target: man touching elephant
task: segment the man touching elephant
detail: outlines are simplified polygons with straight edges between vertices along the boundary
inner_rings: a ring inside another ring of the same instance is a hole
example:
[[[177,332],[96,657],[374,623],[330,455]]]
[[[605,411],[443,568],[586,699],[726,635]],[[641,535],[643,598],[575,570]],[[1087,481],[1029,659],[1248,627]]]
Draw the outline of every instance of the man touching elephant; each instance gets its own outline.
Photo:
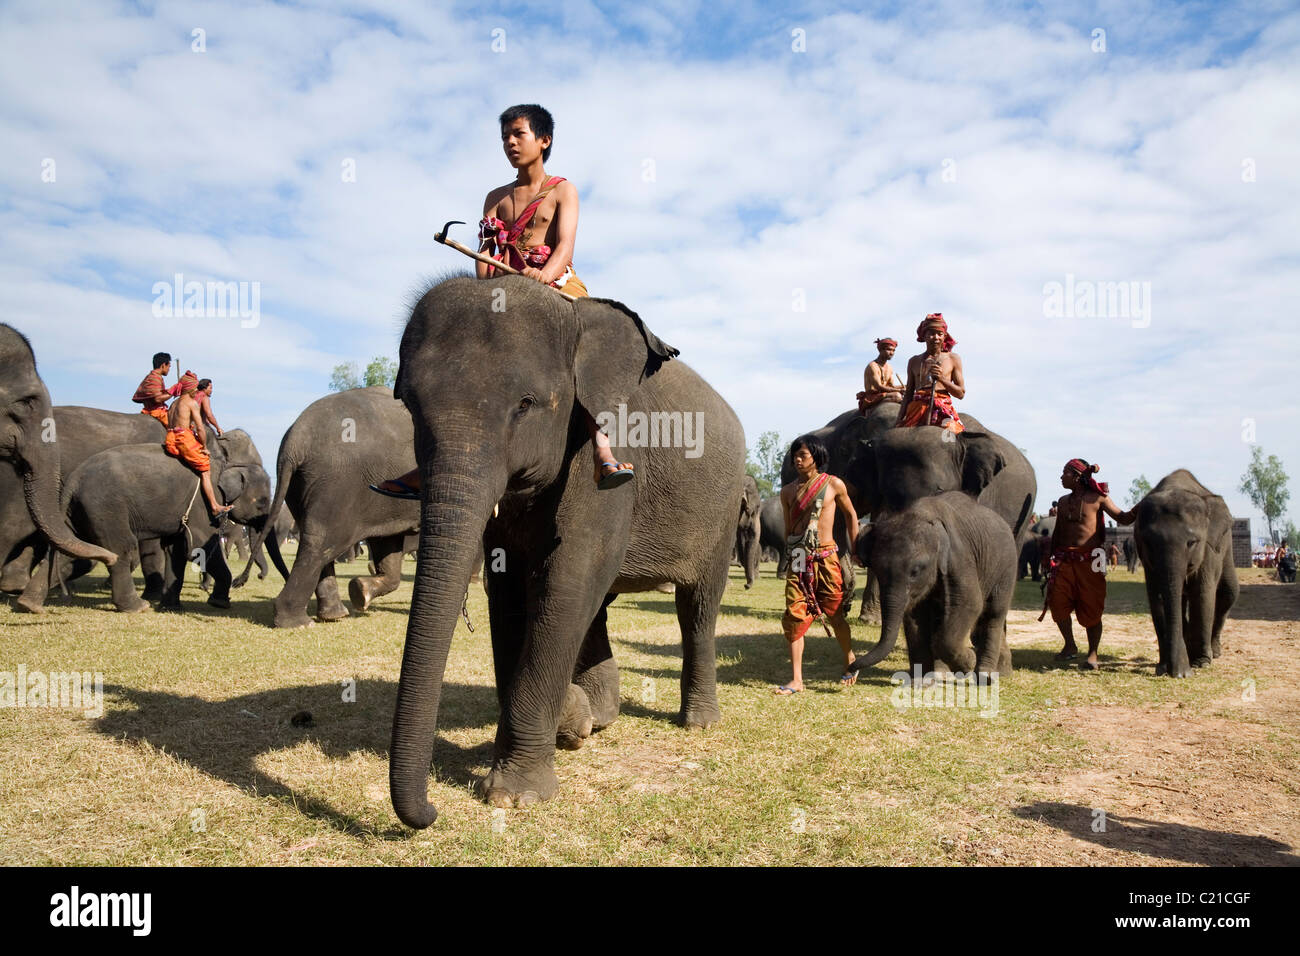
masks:
[[[1059,500],[1052,540],[1051,565],[1046,586],[1046,604],[1043,614],[1050,610],[1064,640],[1064,647],[1055,659],[1062,662],[1073,659],[1078,653],[1070,618],[1072,611],[1086,631],[1089,647],[1087,658],[1079,667],[1090,672],[1099,669],[1098,656],[1106,591],[1103,513],[1122,525],[1133,524],[1137,508],[1122,513],[1108,496],[1108,486],[1091,478],[1100,467],[1077,458],[1066,462],[1060,481],[1071,494]]]
[[[792,444],[792,458],[800,479],[781,490],[790,565],[786,581],[786,609],[782,622],[784,635],[790,644],[793,680],[775,690],[778,696],[790,696],[803,690],[802,661],[805,635],[816,618],[825,614],[844,655],[844,669],[841,683],[847,686],[856,683],[850,628],[843,611],[844,594],[834,527],[837,514],[843,515],[851,554],[857,554],[858,518],[843,480],[823,472],[830,457],[823,443],[813,435],[803,435]]]

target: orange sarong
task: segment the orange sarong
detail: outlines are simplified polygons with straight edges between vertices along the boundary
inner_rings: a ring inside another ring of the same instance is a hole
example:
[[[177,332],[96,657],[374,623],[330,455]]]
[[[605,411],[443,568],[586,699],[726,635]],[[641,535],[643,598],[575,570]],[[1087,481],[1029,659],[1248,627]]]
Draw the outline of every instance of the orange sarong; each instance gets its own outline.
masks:
[[[1048,605],[1053,620],[1057,622],[1068,620],[1072,611],[1081,627],[1088,628],[1101,623],[1105,605],[1106,591],[1106,577],[1104,572],[1092,570],[1093,556],[1089,548],[1066,548],[1053,555],[1055,565],[1048,588]]]
[[[173,428],[168,431],[163,447],[166,453],[180,460],[199,474],[210,472],[210,457],[206,449],[198,440],[191,430],[182,428]]]
[[[924,425],[941,426],[959,434],[966,429],[953,406],[951,396],[944,392],[935,393],[933,407],[929,417],[929,421],[925,421],[927,412],[930,408],[930,391],[917,389],[914,393],[912,400],[908,405],[903,418],[897,427],[910,427]]]
[[[161,422],[166,427],[169,423],[169,410],[167,406],[160,406],[153,408],[145,408],[141,410],[141,414],[150,416]]]
[[[832,544],[807,554],[804,559],[812,572],[813,584],[813,595],[816,607],[829,618],[837,616],[844,599],[842,574],[836,546]],[[794,570],[793,563],[786,579],[786,609],[782,621],[783,632],[787,640],[792,643],[804,637],[815,620],[815,616],[802,582],[800,573]]]

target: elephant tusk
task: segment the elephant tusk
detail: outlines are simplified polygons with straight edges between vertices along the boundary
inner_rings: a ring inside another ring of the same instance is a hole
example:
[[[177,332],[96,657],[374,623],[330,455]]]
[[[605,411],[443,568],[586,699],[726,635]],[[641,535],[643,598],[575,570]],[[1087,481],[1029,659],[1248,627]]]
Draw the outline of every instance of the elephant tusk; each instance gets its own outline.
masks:
[[[493,514],[493,518],[497,518],[499,514],[499,502],[494,505]]]

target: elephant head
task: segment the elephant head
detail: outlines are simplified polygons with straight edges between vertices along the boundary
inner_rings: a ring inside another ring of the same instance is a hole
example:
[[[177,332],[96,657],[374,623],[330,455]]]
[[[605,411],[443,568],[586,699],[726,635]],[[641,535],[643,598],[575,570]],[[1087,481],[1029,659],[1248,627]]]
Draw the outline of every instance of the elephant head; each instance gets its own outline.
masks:
[[[950,532],[935,509],[923,502],[909,509],[907,515],[891,514],[874,523],[859,539],[859,557],[879,580],[881,611],[881,640],[861,658],[860,667],[873,666],[893,653],[905,615],[934,593],[950,570],[952,546]]]
[[[60,503],[60,469],[57,436],[50,397],[36,370],[34,354],[26,338],[9,326],[0,324],[0,366],[5,370],[0,382],[0,408],[4,408],[4,418],[0,422],[0,461],[10,462],[22,478],[25,502],[32,521],[56,548],[73,557],[101,561],[110,566],[116,561],[116,554],[79,540],[64,523]]]
[[[271,496],[270,476],[264,470],[261,457],[248,434],[241,429],[233,429],[225,432],[214,441],[209,440],[208,447],[212,462],[214,485],[224,504],[234,505],[229,517],[236,522],[260,528],[268,515]]]
[[[872,439],[860,441],[858,451],[850,463],[846,480],[852,485],[859,500],[854,502],[864,514],[898,512],[918,499],[943,492],[960,490],[976,498],[1008,464],[992,437],[982,432],[970,431],[955,433],[944,428],[922,427],[893,429]]]
[[[390,787],[395,810],[404,823],[421,829],[437,817],[426,796],[443,675],[453,632],[487,522],[498,504],[542,497],[554,503],[560,497],[573,455],[588,441],[584,415],[613,411],[675,351],[655,337],[634,313],[613,301],[583,298],[574,305],[528,279],[509,277],[487,282],[457,276],[435,285],[416,303],[402,337],[395,394],[411,412],[422,490],[418,561],[401,670],[390,751]]]

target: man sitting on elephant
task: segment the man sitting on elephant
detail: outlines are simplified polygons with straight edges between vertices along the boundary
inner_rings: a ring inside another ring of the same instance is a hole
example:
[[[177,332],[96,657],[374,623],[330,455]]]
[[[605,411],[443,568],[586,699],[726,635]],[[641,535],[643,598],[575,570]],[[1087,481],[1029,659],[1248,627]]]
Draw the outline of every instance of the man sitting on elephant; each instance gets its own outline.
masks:
[[[552,150],[554,122],[550,113],[538,104],[508,107],[499,117],[503,150],[516,173],[515,181],[491,190],[484,200],[483,217],[479,224],[480,251],[520,271],[523,275],[576,297],[588,297],[588,290],[572,268],[572,256],[575,245],[579,200],[577,188],[563,177],[550,176],[543,167]],[[616,488],[634,478],[633,465],[614,458],[608,436],[598,428],[594,416],[605,409],[587,409],[587,426],[594,445],[595,481],[601,490]],[[400,477],[369,486],[373,491],[393,497],[419,500],[421,481],[418,468]],[[475,270],[479,279],[491,279],[498,270],[479,261]]]
[[[201,413],[201,420],[206,426],[210,426],[217,435],[221,436],[223,432],[218,424],[212,411],[210,400],[213,392],[212,379],[204,378],[198,381],[195,398],[199,405]]]
[[[836,513],[843,515],[852,555],[857,553],[858,518],[843,480],[823,472],[830,457],[824,444],[813,435],[803,435],[792,444],[792,457],[800,479],[781,490],[790,565],[786,581],[786,610],[782,620],[784,634],[790,645],[793,679],[774,692],[783,697],[803,691],[802,660],[805,635],[816,618],[825,614],[844,655],[844,669],[841,683],[852,686],[858,675],[850,668],[855,658],[851,645],[851,632],[843,611],[844,594],[837,546],[833,538]]]
[[[1059,500],[1056,525],[1052,537],[1053,552],[1047,584],[1045,606],[1039,620],[1050,610],[1064,640],[1064,647],[1055,659],[1062,662],[1073,659],[1078,653],[1069,616],[1074,612],[1079,622],[1086,630],[1089,647],[1087,658],[1079,667],[1090,672],[1099,669],[1098,654],[1106,592],[1103,513],[1122,525],[1131,525],[1136,517],[1136,508],[1122,513],[1108,496],[1108,486],[1091,478],[1100,467],[1077,458],[1067,462],[1063,469],[1060,483],[1072,493]]]
[[[965,395],[963,367],[959,356],[951,350],[956,344],[941,313],[928,314],[917,330],[917,341],[926,343],[927,351],[910,359],[908,363],[908,377],[897,423],[898,428],[933,424],[957,433],[965,429],[952,403],[953,398],[963,399]]]
[[[179,394],[179,383],[169,387],[165,386],[164,377],[170,371],[171,355],[161,351],[153,356],[153,369],[144,378],[133,396],[132,401],[143,406],[142,413],[155,418],[165,426],[168,422],[168,401]]]
[[[198,381],[193,372],[188,371],[179,379],[180,396],[169,410],[169,431],[162,446],[167,454],[180,460],[198,474],[209,513],[215,518],[231,510],[231,506],[222,505],[217,502],[210,475],[210,458],[206,447],[206,433],[202,420],[201,408],[195,397]]]
[[[883,401],[902,402],[903,393],[899,385],[895,384],[893,370],[889,363],[895,353],[898,343],[891,338],[881,338],[875,340],[879,355],[867,365],[864,371],[864,390],[857,395],[859,414],[866,415],[869,408]]]

